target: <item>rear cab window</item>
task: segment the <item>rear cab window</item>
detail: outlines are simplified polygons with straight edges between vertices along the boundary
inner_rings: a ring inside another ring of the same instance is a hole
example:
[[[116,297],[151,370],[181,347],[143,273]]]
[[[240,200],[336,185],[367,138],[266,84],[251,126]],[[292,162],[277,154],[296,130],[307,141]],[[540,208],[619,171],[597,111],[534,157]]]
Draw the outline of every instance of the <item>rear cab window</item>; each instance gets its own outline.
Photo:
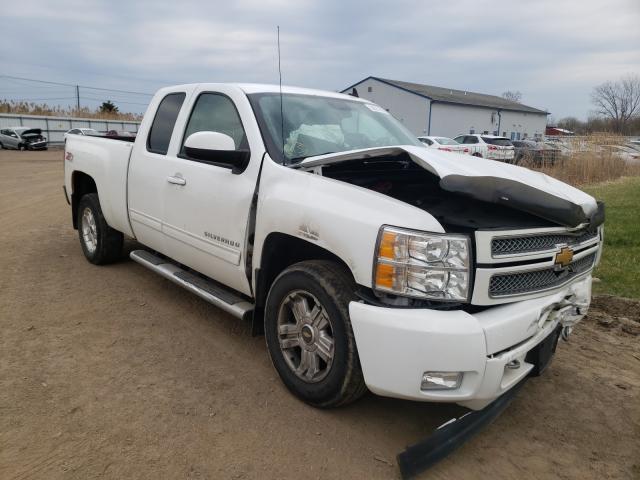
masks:
[[[186,96],[185,92],[178,92],[176,93],[171,93],[165,96],[160,103],[156,112],[147,140],[147,150],[152,153],[166,155],[177,118],[183,103]]]

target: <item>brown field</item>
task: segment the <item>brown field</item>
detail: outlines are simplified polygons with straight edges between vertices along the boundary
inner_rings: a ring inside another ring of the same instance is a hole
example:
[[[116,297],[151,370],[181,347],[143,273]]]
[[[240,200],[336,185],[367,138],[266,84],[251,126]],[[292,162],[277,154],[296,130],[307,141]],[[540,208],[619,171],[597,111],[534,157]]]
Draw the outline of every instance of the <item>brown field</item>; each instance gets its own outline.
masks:
[[[463,410],[458,407],[407,402],[368,395],[352,407],[326,411],[313,409],[293,398],[281,384],[269,362],[263,337],[251,338],[248,326],[125,258],[110,267],[96,267],[84,261],[62,192],[62,152],[0,152],[0,255],[2,270],[0,281],[0,479],[260,479],[391,479],[400,477],[393,457],[406,446],[427,436],[435,427]],[[602,296],[568,343],[560,343],[556,357],[544,376],[530,380],[504,414],[480,434],[420,478],[441,479],[640,479],[640,381],[639,304]]]
[[[137,121],[142,120],[142,114],[123,112],[102,112],[98,110],[93,110],[85,107],[77,109],[68,107],[54,106],[30,102],[0,99],[0,113],[4,113],[30,115],[54,116],[114,120]]]
[[[524,166],[540,171],[575,186],[585,185],[615,180],[625,176],[640,176],[640,162],[631,165],[619,157],[612,155],[611,150],[603,149],[602,146],[623,145],[627,142],[628,138],[606,133],[598,133],[582,137],[563,137],[562,143],[572,149],[569,155],[561,156],[555,163],[535,166],[525,162]]]

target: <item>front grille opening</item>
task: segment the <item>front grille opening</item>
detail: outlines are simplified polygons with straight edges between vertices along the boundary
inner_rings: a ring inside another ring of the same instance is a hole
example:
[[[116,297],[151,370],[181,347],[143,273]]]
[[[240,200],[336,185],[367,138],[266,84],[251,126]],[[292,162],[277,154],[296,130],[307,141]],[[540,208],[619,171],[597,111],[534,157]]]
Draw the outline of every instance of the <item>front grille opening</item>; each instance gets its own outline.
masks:
[[[571,263],[567,268],[558,272],[552,267],[543,269],[523,272],[495,275],[491,277],[489,285],[489,295],[492,297],[497,297],[531,293],[557,287],[570,281],[577,276],[584,273],[592,268],[597,254],[593,253]]]
[[[597,237],[598,233],[597,229],[590,229],[578,235],[564,234],[560,233],[554,234],[535,235],[506,238],[497,238],[492,240],[491,246],[492,256],[508,255],[513,254],[530,253],[550,250],[555,248],[559,245],[566,244],[570,246],[581,244]]]

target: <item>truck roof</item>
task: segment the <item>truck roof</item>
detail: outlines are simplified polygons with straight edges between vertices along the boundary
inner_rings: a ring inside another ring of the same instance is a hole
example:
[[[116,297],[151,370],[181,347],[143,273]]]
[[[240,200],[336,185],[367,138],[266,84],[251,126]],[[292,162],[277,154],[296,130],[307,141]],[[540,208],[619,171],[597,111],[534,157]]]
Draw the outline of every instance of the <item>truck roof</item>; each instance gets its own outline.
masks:
[[[220,86],[236,86],[247,94],[260,93],[280,93],[280,86],[276,84],[239,83],[195,83],[193,84],[187,84],[168,87],[172,90],[182,88],[207,87],[213,89]],[[312,95],[347,99],[360,101],[368,103],[368,101],[345,94],[323,90],[288,86],[282,85],[282,93],[299,94]]]

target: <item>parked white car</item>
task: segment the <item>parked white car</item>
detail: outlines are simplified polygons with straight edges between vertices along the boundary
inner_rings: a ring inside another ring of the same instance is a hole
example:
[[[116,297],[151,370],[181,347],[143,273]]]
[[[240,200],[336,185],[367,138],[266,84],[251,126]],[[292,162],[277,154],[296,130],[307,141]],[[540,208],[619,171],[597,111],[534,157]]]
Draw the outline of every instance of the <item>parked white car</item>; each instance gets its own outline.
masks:
[[[433,136],[421,136],[417,138],[428,147],[444,151],[460,153],[470,153],[470,149],[468,147],[462,146],[457,142],[453,139],[447,137]]]
[[[90,128],[75,128],[67,131],[64,135],[65,140],[65,142],[69,135],[95,136],[103,136],[97,130]]]
[[[454,138],[455,141],[469,149],[471,155],[478,157],[494,160],[498,160],[512,162],[515,156],[515,150],[513,145],[508,138],[499,136],[483,134],[463,134]]]
[[[603,145],[599,148],[605,153],[621,159],[630,164],[636,164],[640,163],[640,152],[632,147],[628,146],[616,145]]]

